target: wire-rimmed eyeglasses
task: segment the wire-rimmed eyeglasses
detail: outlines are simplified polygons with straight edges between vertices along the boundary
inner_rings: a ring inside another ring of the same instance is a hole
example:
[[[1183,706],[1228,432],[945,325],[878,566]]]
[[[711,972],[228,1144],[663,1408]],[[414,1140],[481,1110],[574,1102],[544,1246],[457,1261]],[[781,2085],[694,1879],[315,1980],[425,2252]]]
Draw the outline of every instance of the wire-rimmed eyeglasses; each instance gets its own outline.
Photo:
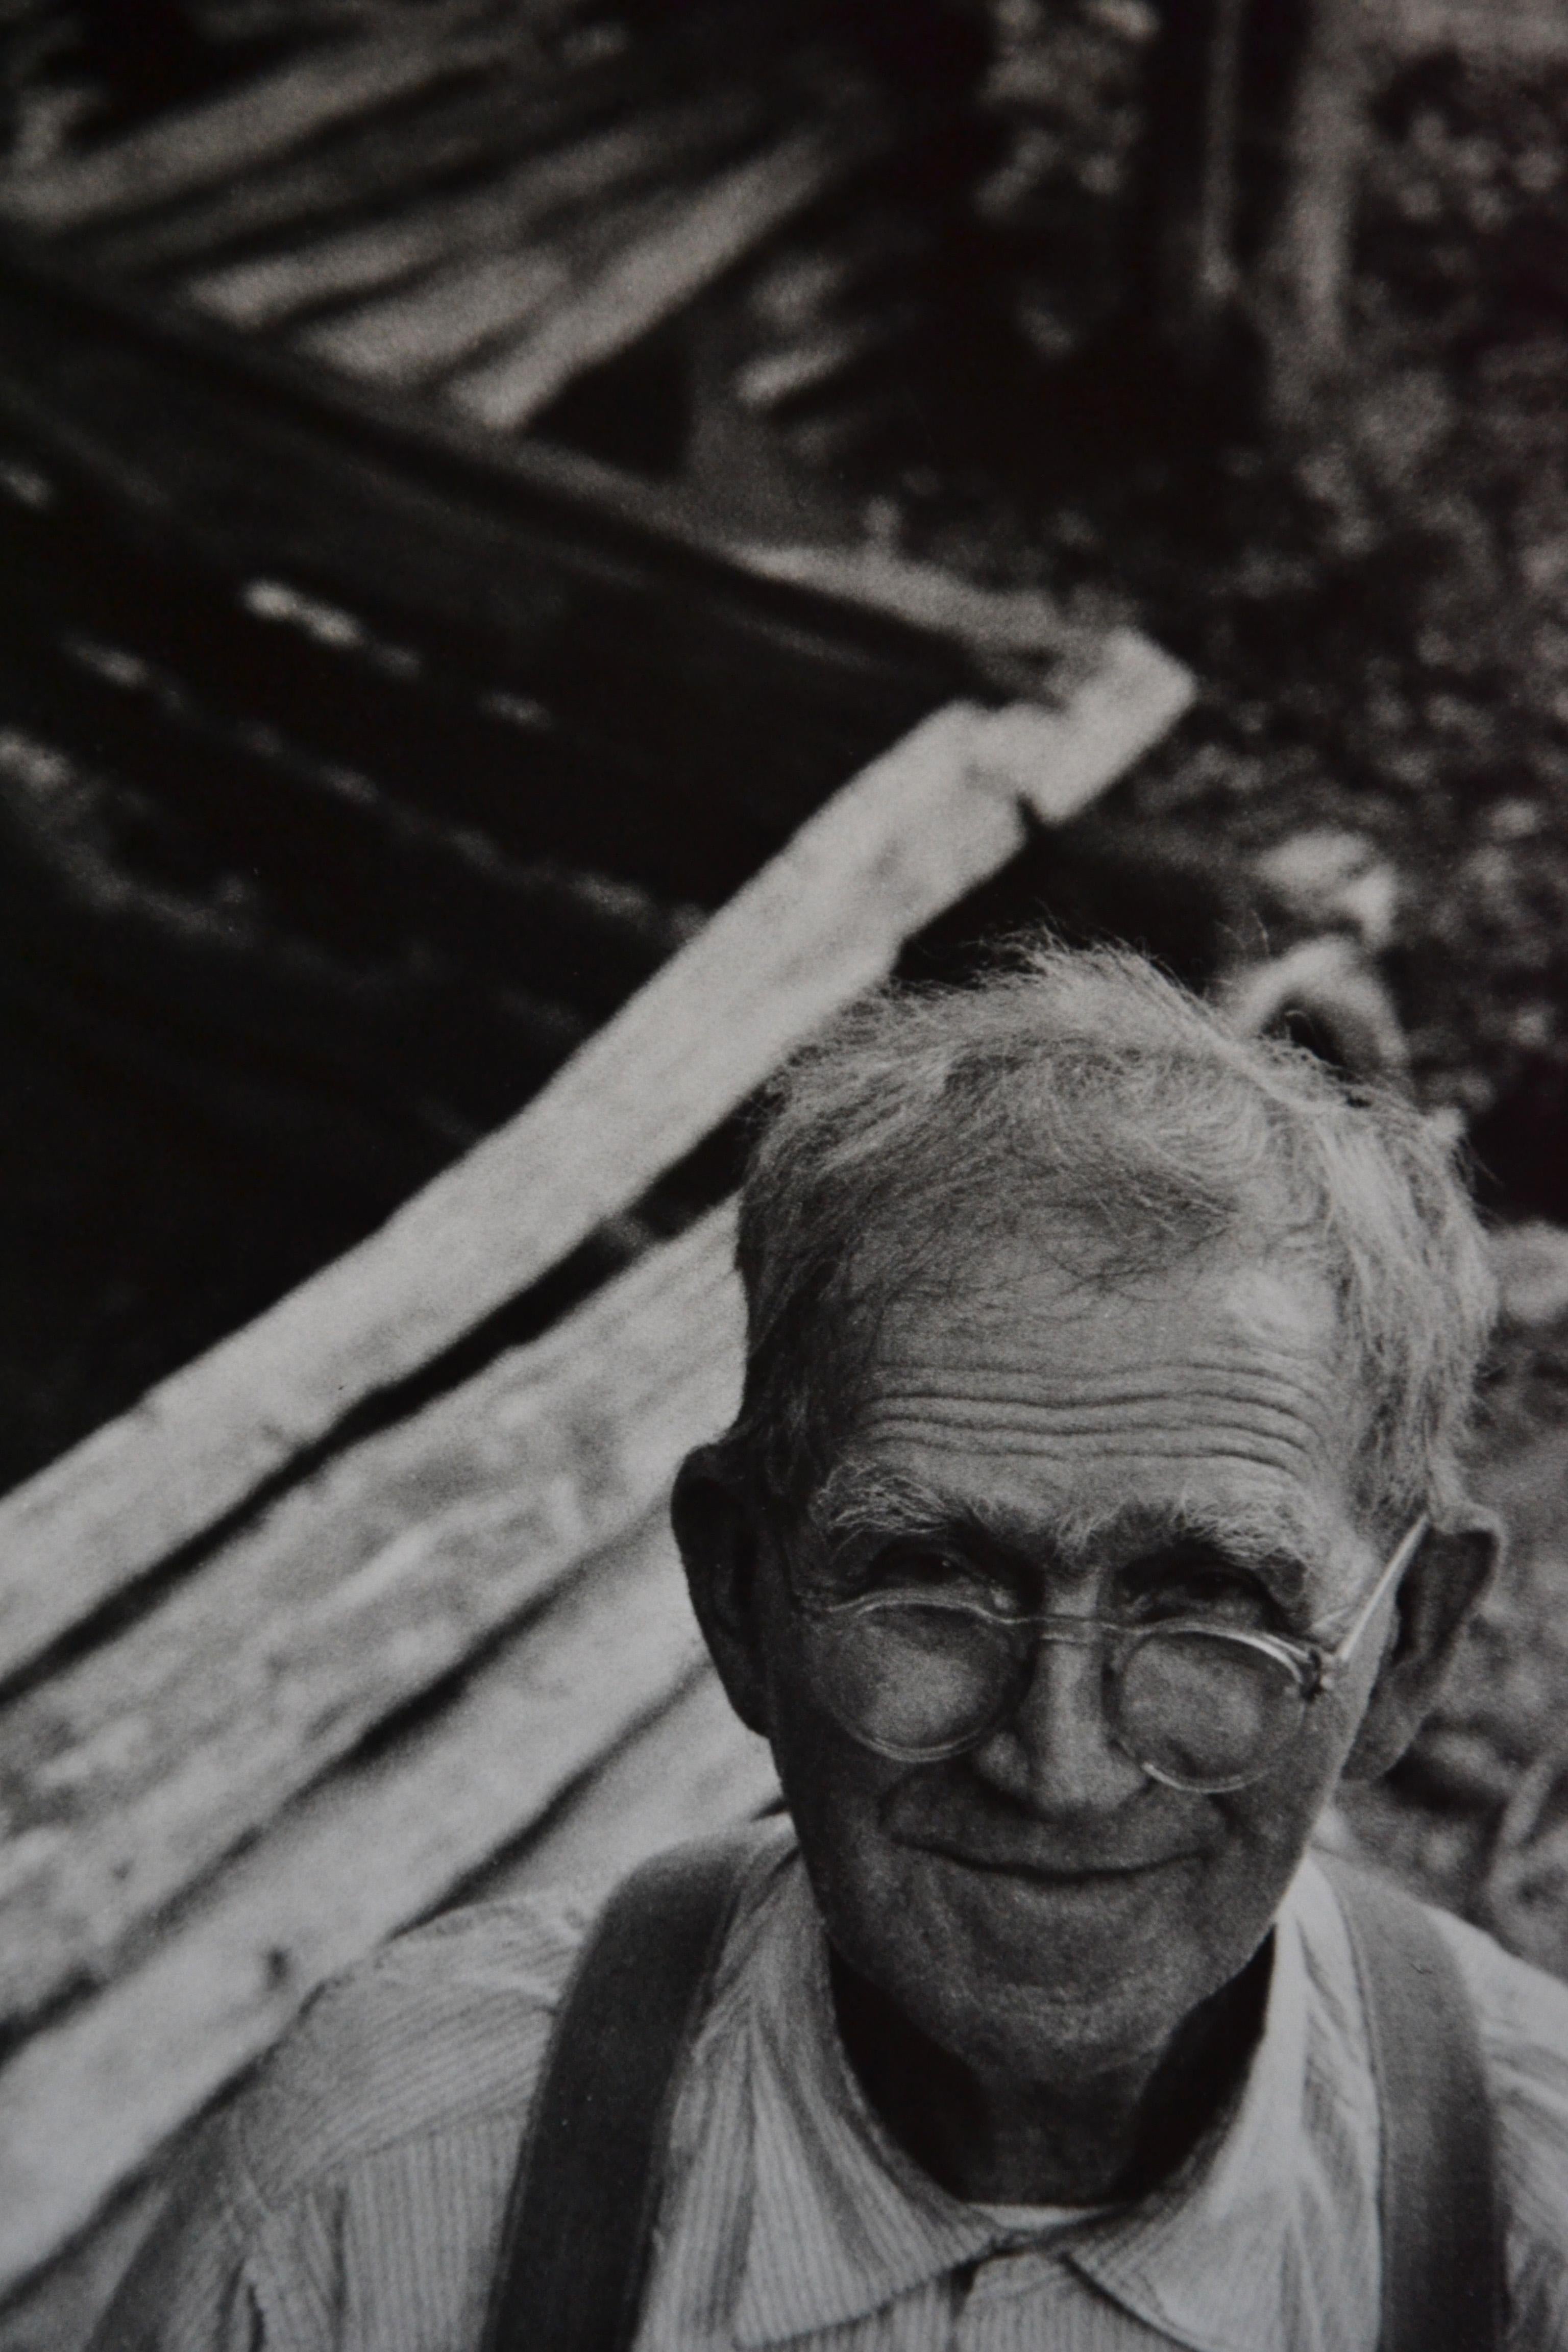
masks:
[[[976,1748],[1012,1717],[1023,1699],[1045,1642],[1101,1646],[1103,1717],[1111,1740],[1152,1780],[1187,1792],[1217,1794],[1245,1787],[1265,1774],[1303,1728],[1310,1705],[1341,1683],[1369,1622],[1425,1539],[1431,1522],[1422,1514],[1402,1538],[1342,1636],[1334,1643],[1180,1618],[1140,1625],[1093,1617],[1005,1613],[967,1595],[891,1591],[832,1602],[796,1595],[811,1678],[829,1713],[857,1742],[896,1761],[936,1762]]]

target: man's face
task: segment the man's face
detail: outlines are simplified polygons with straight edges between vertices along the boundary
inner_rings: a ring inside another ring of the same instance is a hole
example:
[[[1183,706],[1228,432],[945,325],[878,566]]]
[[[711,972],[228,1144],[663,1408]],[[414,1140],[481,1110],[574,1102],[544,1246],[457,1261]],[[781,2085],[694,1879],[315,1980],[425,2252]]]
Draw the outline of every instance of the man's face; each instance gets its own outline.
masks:
[[[758,1649],[768,1728],[814,1886],[834,1942],[854,1969],[933,2040],[984,2073],[1045,2084],[1079,2079],[1160,2050],[1188,2013],[1237,1973],[1259,1945],[1352,1741],[1377,1665],[1384,1621],[1373,1626],[1344,1688],[1311,1705],[1304,1731],[1259,1781],[1230,1794],[1185,1794],[1152,1781],[1107,1735],[1094,1648],[1045,1643],[1017,1714],[970,1753],[940,1763],[903,1764],[866,1749],[827,1715],[806,1671],[789,1582],[826,1599],[970,1570],[1028,1609],[1122,1619],[1176,1610],[1297,1635],[1339,1631],[1377,1574],[1380,1550],[1352,1511],[1352,1406],[1327,1296],[1302,1276],[1234,1262],[1198,1265],[1110,1293],[1070,1282],[1020,1242],[968,1251],[951,1286],[905,1296],[882,1316],[870,1373],[831,1484],[858,1505],[827,1538],[805,1528],[763,1536]]]

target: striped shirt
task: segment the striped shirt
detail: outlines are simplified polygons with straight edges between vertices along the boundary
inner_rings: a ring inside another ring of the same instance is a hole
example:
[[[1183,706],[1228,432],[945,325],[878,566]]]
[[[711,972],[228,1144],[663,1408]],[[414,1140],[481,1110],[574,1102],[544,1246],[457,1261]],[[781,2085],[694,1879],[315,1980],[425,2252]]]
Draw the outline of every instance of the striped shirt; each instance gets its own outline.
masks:
[[[1016,2352],[1048,2345],[1057,2352],[1373,2352],[1378,2338],[1377,2107],[1352,1955],[1332,1888],[1315,1864],[1305,1864],[1279,1916],[1263,2032],[1235,2109],[1159,2192],[1133,2205],[1068,2216],[964,2205],[926,2178],[883,2129],[847,2067],[833,2019],[824,1936],[797,1859],[772,1857],[758,1865],[728,1940],[711,2007],[689,2062],[677,2105],[638,2351]],[[585,1921],[570,1905],[531,1902],[463,1910],[400,1940],[325,1994],[203,2147],[97,2341],[116,2352],[464,2352],[479,2339],[507,2194],[551,2016]],[[1511,2352],[1568,2352],[1568,1991],[1456,1921],[1442,1920],[1476,2006],[1499,2125],[1508,2237]]]

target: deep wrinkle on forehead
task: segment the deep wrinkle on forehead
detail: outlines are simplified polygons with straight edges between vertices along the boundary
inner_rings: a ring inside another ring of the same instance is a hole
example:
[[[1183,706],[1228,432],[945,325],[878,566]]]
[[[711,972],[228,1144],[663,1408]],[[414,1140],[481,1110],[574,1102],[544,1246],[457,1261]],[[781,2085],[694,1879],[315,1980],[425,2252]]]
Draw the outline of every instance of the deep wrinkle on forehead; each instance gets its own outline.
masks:
[[[1294,1599],[1314,1560],[1319,1605],[1332,1603],[1321,1580],[1330,1523],[1344,1530],[1355,1435],[1353,1401],[1339,1373],[1333,1302],[1289,1271],[1246,1264],[1197,1265],[1109,1291],[1002,1249],[946,1286],[910,1285],[884,1304],[835,1485],[859,1461],[870,1479],[915,1474],[949,1520],[981,1516],[1003,1541],[1048,1546],[1068,1573],[1068,1533],[1094,1525],[1100,1556],[1164,1529],[1163,1540],[1197,1539],[1260,1571],[1284,1601]]]
[[[1014,1247],[1004,1247],[963,1279],[938,1286],[917,1281],[888,1297],[878,1318],[867,1370],[884,1402],[1016,1412],[1022,1427],[1036,1414],[1087,1423],[1165,1414],[1187,1398],[1203,1407],[1232,1407],[1297,1426],[1309,1442],[1335,1444],[1343,1434],[1346,1399],[1337,1372],[1336,1318],[1331,1298],[1303,1277],[1262,1265],[1201,1265],[1125,1286],[1101,1286],[1064,1276]]]

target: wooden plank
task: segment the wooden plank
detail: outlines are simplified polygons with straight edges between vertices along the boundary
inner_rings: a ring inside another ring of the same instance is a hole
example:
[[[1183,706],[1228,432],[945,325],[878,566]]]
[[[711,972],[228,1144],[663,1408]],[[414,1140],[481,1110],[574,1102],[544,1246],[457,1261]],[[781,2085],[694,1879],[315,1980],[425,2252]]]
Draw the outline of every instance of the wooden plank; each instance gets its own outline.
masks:
[[[1037,714],[1047,731],[1044,766],[1037,729],[1005,730],[1010,716],[957,703],[930,718],[843,790],[567,1066],[524,1112],[409,1202],[380,1232],[0,1503],[0,1673],[13,1672],[155,1562],[201,1533],[365,1398],[419,1370],[624,1209],[735,1108],[826,1016],[889,971],[905,939],[1002,866],[1024,838],[1018,796],[1049,809],[1052,761],[1062,763],[1079,802],[1093,778],[1105,784],[1169,727],[1192,691],[1184,671],[1131,635],[1113,649],[1114,695],[1094,676],[1058,715]]]
[[[169,208],[88,229],[78,248],[95,269],[111,277],[145,278],[213,261],[221,253],[321,233],[328,225],[407,205],[426,190],[485,168],[494,171],[563,139],[614,109],[627,78],[620,58],[559,77],[521,77],[504,61],[478,90],[463,86],[450,96],[433,95],[409,119],[347,125],[297,156],[287,157]]]
[[[458,194],[427,198],[395,213],[287,249],[239,260],[189,279],[180,290],[195,307],[244,331],[275,328],[310,310],[372,294],[481,247],[510,247],[555,213],[604,197],[678,162],[689,169],[690,159],[738,137],[756,113],[756,101],[742,92],[732,92],[612,126]]]
[[[0,2295],[11,2291],[68,2241],[226,2083],[275,2042],[316,1986],[448,1897],[702,1672],[700,1644],[663,1513],[590,1568],[547,1617],[513,1637],[471,1677],[451,1706],[390,1752],[355,1761],[320,1786],[190,1906],[148,1960],[106,1992],[34,2036],[0,2073]]]
[[[323,131],[438,84],[501,62],[517,46],[515,29],[466,27],[445,7],[429,28],[322,47],[214,99],[163,115],[86,152],[69,156],[37,171],[0,180],[0,215],[49,235],[78,229],[231,180],[247,170],[293,150]]]
[[[546,698],[566,741],[589,740],[618,778],[636,778],[649,858],[659,830],[695,814],[725,847],[718,896],[728,894],[830,791],[915,720],[954,694],[995,698],[995,686],[961,646],[743,572],[680,493],[625,477],[575,453],[467,428],[455,415],[285,358],[272,343],[220,334],[186,310],[154,313],[15,245],[0,253],[0,415],[16,447],[63,480],[99,539],[153,547],[164,570],[221,602],[259,576],[367,615],[398,642],[424,645],[432,633],[462,674]],[[707,839],[682,842],[680,864],[709,855]],[[205,657],[211,670],[229,633],[216,628]]]
[[[991,713],[978,732],[973,768],[1016,793],[1040,824],[1055,826],[1074,819],[1170,730],[1191,704],[1195,688],[1190,673],[1134,630],[1121,627],[1106,634],[1092,662],[1079,668],[1071,688],[1055,706],[1022,699]]]
[[[751,252],[760,242],[862,165],[884,142],[880,125],[868,122],[852,129],[805,128],[714,180],[696,194],[675,199],[647,230],[552,306],[539,322],[503,352],[457,374],[445,388],[446,397],[464,415],[496,431],[519,432],[579,373],[626,349]]]
[[[636,1264],[551,1331],[411,1419],[359,1444],[245,1529],[134,1628],[51,1677],[0,1717],[0,1770],[9,1832],[0,1853],[0,2019],[33,2014],[84,1978],[110,1974],[132,1934],[387,1717],[438,1684],[524,1611],[537,1610],[587,1555],[623,1535],[662,1502],[684,1452],[728,1423],[740,1400],[744,1316],[732,1268],[732,1216],[721,1211]]]
[[[704,1670],[667,1712],[636,1736],[569,1800],[543,1830],[499,1857],[462,1891],[462,1900],[515,1899],[545,1887],[569,1885],[595,1900],[647,1854],[758,1813],[778,1800],[778,1781],[768,1746],[740,1723],[712,1671]]]
[[[340,127],[300,154],[282,158],[149,216],[88,229],[76,248],[114,278],[172,270],[263,239],[320,233],[326,224],[407,205],[423,193],[463,176],[534,157],[597,122],[627,121],[675,94],[710,89],[741,74],[758,88],[810,39],[821,7],[781,5],[779,0],[721,0],[619,48],[586,58],[542,52],[523,34],[477,86],[428,94],[410,108]]]
[[[566,1885],[592,1903],[647,1854],[755,1814],[776,1797],[777,1784],[767,1746],[739,1724],[712,1673],[703,1670],[650,1725],[635,1729],[630,1738],[517,1845],[510,1846],[459,1893],[461,1901],[511,1900]],[[153,2174],[114,2196],[109,2210],[0,2315],[0,2352],[81,2352],[136,2248],[148,2232],[165,2197],[166,2147]]]
[[[360,380],[407,387],[418,386],[540,310],[572,279],[570,255],[548,242],[524,247],[468,257],[408,289],[302,331],[295,346],[310,358]]]
[[[300,352],[359,379],[405,388],[426,384],[513,333],[525,320],[555,317],[557,301],[575,307],[577,288],[596,286],[619,266],[621,256],[656,251],[674,223],[703,201],[689,193],[689,167],[702,161],[702,142],[691,140],[678,173],[634,173],[631,194],[579,210],[552,234],[527,244],[510,240],[501,229],[485,242],[487,249],[458,258],[400,291],[349,308],[301,331],[294,340]],[[638,193],[637,183],[651,176],[658,184]]]
[[[790,404],[840,379],[898,340],[918,322],[918,313],[911,304],[862,310],[858,316],[829,322],[781,346],[770,346],[744,362],[733,373],[732,396],[744,408],[766,415],[787,407]]]

